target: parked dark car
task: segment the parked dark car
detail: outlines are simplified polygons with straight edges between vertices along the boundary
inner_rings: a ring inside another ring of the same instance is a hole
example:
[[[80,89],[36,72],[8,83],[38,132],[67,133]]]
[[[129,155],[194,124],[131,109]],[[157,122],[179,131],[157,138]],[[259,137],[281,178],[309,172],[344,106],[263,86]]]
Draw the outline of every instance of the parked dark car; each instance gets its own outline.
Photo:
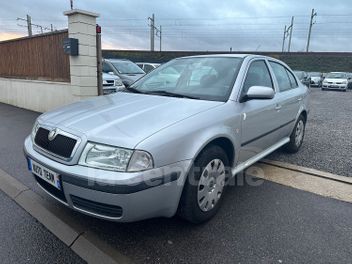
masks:
[[[311,79],[310,85],[316,87],[321,87],[322,85],[322,84],[324,77],[323,79],[323,74],[319,72],[310,72],[309,75]]]
[[[347,76],[348,74],[348,89],[352,89],[352,73],[348,73]]]
[[[303,71],[294,71],[295,74],[301,82],[309,88],[311,83],[311,79],[309,75],[308,76],[307,72]]]
[[[127,87],[145,75],[145,72],[136,64],[129,60],[123,59],[104,59],[103,62],[103,72],[116,75],[122,80],[123,84]]]

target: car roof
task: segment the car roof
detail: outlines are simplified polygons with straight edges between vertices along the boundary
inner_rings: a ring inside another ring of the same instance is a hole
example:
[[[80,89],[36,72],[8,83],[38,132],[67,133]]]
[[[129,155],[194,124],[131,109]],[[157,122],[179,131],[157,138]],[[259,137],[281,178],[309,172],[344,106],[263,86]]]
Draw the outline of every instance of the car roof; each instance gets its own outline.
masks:
[[[127,59],[123,59],[109,58],[104,58],[104,60],[112,62],[115,61],[127,61],[132,62],[132,61]]]
[[[221,58],[225,57],[232,58],[238,58],[255,57],[261,57],[268,58],[268,57],[260,55],[244,54],[228,54],[224,53],[226,54],[211,54],[197,55],[189,56],[179,57],[182,58],[194,58],[211,57],[217,57]]]

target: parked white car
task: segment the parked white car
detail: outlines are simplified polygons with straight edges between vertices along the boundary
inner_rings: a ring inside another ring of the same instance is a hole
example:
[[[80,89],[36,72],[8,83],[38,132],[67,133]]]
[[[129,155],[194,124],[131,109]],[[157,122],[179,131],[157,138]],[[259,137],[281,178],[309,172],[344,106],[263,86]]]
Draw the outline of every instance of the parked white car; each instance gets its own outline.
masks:
[[[148,73],[160,66],[160,64],[158,63],[154,63],[140,62],[136,62],[136,63],[144,72]]]
[[[346,92],[348,87],[348,84],[351,79],[352,78],[348,77],[347,73],[343,72],[330,72],[332,73],[328,73],[323,81],[322,86],[322,90],[340,90]]]

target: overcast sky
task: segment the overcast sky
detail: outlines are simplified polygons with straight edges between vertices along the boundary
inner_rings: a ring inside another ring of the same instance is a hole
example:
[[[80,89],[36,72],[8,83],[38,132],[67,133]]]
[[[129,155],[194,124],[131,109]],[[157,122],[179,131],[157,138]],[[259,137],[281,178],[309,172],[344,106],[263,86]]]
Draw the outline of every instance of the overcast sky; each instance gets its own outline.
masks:
[[[99,13],[98,23],[102,25],[103,48],[118,49],[149,49],[150,45],[148,19],[154,12],[157,27],[162,26],[162,50],[175,50],[226,51],[231,48],[235,51],[277,51],[281,50],[284,29],[285,25],[289,26],[291,22],[291,16],[295,16],[291,47],[291,51],[303,51],[305,48],[312,8],[316,9],[317,15],[313,26],[311,46],[311,51],[352,51],[352,19],[352,0],[346,0],[256,0],[187,0],[179,1],[161,0],[149,1],[133,0],[124,1],[118,0],[75,0],[73,7]],[[57,29],[67,28],[67,20],[62,12],[69,9],[70,0],[33,0],[29,1],[21,0],[6,1],[1,0],[0,9],[0,40],[27,35],[26,28],[18,25],[25,25],[25,21],[16,21],[17,17],[23,18],[29,13],[32,17],[32,23],[49,28],[51,23]],[[159,50],[159,38],[155,37],[155,48]],[[39,28],[33,28],[34,34],[39,32]]]

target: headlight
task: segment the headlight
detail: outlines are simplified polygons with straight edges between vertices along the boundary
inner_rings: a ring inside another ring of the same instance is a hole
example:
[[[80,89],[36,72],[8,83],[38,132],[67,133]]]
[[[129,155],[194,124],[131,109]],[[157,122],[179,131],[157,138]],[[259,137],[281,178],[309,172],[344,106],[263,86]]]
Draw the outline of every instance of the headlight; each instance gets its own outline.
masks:
[[[114,84],[114,86],[122,86],[123,84],[121,80],[119,79],[115,79]]]
[[[342,81],[342,84],[347,84],[347,81]]]
[[[150,169],[153,167],[153,161],[151,156],[147,152],[139,151],[135,151],[128,149],[121,148],[99,144],[93,143],[87,143],[87,144],[79,160],[79,164],[84,166],[107,170],[118,171],[124,172],[127,171],[138,171]]]
[[[39,125],[37,121],[36,121],[32,129],[31,136],[33,143],[35,138],[37,132],[39,128]]]

